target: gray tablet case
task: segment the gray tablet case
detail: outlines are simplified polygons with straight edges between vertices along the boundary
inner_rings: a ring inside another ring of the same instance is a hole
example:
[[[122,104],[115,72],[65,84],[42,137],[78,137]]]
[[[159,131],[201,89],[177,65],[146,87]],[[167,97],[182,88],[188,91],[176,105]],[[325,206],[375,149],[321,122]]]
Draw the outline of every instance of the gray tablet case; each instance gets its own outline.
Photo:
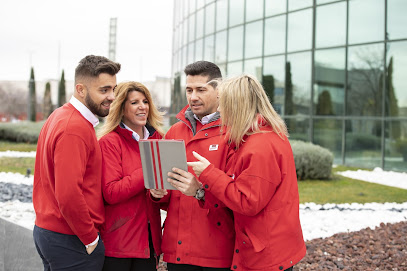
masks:
[[[143,173],[145,187],[148,189],[163,189],[176,190],[167,180],[168,176],[168,172],[171,172],[173,167],[179,168],[188,171],[186,158],[185,145],[183,140],[140,140],[139,144]]]

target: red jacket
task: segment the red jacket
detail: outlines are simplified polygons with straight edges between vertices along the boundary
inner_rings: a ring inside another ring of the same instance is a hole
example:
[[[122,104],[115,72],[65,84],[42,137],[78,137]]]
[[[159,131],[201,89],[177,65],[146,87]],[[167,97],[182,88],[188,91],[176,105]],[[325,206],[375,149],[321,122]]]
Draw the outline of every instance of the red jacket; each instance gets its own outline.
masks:
[[[144,181],[138,143],[132,136],[132,132],[119,126],[115,130],[104,136],[99,141],[103,157],[102,180],[103,196],[105,201],[106,219],[101,235],[105,246],[105,255],[110,257],[123,258],[150,258],[148,226],[149,221],[153,240],[154,249],[157,255],[161,255],[161,224],[159,204],[153,202],[147,198],[147,191],[144,186]],[[150,131],[151,134],[150,139],[158,139],[162,137],[158,132]]]
[[[161,200],[169,202],[168,210],[164,228],[162,248],[164,255],[164,261],[177,264],[188,264],[206,267],[225,268],[230,267],[232,260],[234,241],[233,219],[231,211],[226,208],[222,208],[218,203],[218,207],[212,210],[207,210],[200,207],[197,198],[186,196],[176,190],[171,190],[169,194]],[[192,154],[193,150],[204,156],[215,165],[221,169],[225,169],[227,159],[230,154],[230,150],[223,133],[220,132],[220,120],[218,119],[202,126],[198,121],[196,134],[194,136],[190,121],[185,118],[185,112],[190,107],[186,106],[177,116],[180,121],[172,126],[165,136],[166,139],[183,139],[186,145],[187,161],[196,161]],[[191,167],[189,172],[193,173]]]
[[[54,111],[45,123],[38,138],[33,189],[33,203],[36,214],[35,224],[39,227],[55,232],[72,235],[77,235],[84,245],[91,244],[97,237],[97,233],[104,220],[104,208],[101,190],[101,164],[102,160],[101,153],[92,124],[79,113],[70,102]]]
[[[232,270],[284,270],[294,265],[305,256],[306,250],[299,218],[299,199],[296,173],[292,150],[287,138],[282,139],[267,126],[261,129],[267,133],[258,133],[245,137],[245,141],[240,146],[233,157],[232,168],[225,173],[212,164],[202,172],[199,179],[203,184],[205,189],[224,202],[234,213],[236,237]]]

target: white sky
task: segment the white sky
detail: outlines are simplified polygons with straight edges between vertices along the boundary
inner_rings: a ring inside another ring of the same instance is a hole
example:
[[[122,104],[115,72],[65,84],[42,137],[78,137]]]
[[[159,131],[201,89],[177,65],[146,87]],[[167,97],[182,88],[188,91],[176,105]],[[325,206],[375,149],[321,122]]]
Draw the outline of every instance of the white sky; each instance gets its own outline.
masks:
[[[116,61],[122,64],[122,69],[117,76],[118,82],[129,80],[143,81],[152,80],[157,76],[171,77],[171,67],[173,0],[118,0],[114,1],[100,0],[0,0],[0,80],[28,80],[30,75],[30,67],[33,66],[36,80],[60,79],[61,69],[65,69],[65,80],[73,80],[74,70],[80,59],[89,54],[108,56],[108,47],[110,18],[117,17],[117,32]],[[58,53],[60,47],[60,58]]]

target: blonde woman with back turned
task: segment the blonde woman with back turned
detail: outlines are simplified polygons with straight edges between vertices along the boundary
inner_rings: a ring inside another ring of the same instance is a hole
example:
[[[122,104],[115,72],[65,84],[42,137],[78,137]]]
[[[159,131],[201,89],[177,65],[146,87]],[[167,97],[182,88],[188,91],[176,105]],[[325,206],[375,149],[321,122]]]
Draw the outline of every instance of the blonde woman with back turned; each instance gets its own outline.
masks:
[[[243,75],[225,80],[219,85],[220,101],[219,110],[221,114],[222,123],[230,142],[236,150],[229,167],[225,173],[214,166],[205,158],[194,152],[197,162],[189,162],[206,191],[210,192],[233,211],[236,235],[233,262],[230,270],[289,270],[306,255],[306,250],[299,218],[299,199],[296,172],[292,150],[288,138],[288,133],[285,123],[273,108],[263,88],[256,78],[250,75]],[[213,208],[211,202],[205,202],[205,208]]]
[[[101,132],[99,142],[103,156],[102,179],[102,189],[105,202],[105,223],[101,235],[105,245],[105,260],[103,270],[107,271],[114,270],[121,270],[125,271],[142,270],[151,271],[156,270],[158,258],[161,253],[161,225],[159,204],[153,202],[147,198],[147,191],[144,186],[144,182],[138,142],[141,139],[158,139],[162,138],[161,126],[162,122],[162,115],[154,105],[150,92],[143,84],[136,82],[125,82],[118,85],[115,91],[116,98],[111,107],[109,115]]]

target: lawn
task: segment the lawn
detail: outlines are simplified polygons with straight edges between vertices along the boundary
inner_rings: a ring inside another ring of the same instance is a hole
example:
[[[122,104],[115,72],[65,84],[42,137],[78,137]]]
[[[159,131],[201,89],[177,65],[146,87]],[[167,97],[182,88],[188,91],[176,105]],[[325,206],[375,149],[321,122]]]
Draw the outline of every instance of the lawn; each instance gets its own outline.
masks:
[[[313,202],[320,204],[331,203],[350,203],[354,202],[359,203],[377,202],[381,203],[386,202],[395,202],[399,203],[407,201],[407,190],[356,180],[336,174],[337,171],[354,170],[360,169],[355,167],[339,166],[333,169],[332,179],[328,180],[303,180],[298,182],[300,198],[300,203]],[[17,172],[22,174],[26,173],[27,168],[30,168],[33,174],[35,158],[20,158],[2,157],[0,160],[0,172]],[[36,151],[36,145],[32,144],[16,143],[0,141],[0,151],[12,150],[19,151]]]

